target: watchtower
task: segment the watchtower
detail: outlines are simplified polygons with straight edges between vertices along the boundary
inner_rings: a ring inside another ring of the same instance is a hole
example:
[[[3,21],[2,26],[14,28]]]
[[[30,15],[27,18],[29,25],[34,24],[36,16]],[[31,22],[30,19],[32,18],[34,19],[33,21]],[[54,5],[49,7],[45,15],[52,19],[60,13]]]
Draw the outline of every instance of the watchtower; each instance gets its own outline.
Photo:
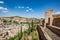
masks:
[[[53,12],[54,14],[53,10],[49,10],[45,12],[45,24],[52,25],[53,19]]]

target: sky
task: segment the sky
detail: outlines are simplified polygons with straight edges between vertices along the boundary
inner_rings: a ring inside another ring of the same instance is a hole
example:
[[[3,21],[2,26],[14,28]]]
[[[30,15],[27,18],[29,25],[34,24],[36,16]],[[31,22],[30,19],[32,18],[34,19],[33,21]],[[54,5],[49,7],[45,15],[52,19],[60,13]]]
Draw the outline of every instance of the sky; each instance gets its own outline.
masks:
[[[35,17],[33,18],[44,18],[45,11],[53,9],[55,14],[60,14],[60,0],[0,0],[0,16],[19,16],[24,17],[31,18]]]

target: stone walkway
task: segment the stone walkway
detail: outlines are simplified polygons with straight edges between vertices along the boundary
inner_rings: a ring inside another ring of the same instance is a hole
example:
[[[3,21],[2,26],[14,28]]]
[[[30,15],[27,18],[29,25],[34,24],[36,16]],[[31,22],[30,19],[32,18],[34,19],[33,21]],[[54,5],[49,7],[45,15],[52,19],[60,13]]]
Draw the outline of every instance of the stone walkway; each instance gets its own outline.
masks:
[[[50,30],[49,30],[47,27],[45,31],[52,39],[53,40],[60,40],[60,37],[59,37]]]

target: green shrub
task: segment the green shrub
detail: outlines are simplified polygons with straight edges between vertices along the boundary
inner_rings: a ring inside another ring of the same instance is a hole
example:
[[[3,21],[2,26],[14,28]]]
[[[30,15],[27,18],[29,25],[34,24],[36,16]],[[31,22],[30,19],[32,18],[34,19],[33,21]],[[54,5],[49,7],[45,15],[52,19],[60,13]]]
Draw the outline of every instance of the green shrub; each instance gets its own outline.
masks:
[[[14,40],[14,38],[12,37],[7,40]]]

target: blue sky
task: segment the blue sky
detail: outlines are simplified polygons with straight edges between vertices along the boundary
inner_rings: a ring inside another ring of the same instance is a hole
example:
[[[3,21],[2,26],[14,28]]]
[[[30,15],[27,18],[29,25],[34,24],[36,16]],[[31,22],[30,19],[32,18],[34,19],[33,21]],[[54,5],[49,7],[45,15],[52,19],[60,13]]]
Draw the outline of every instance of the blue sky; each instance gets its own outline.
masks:
[[[32,17],[39,18],[43,18],[45,13],[45,11],[52,9],[54,10],[54,13],[58,14],[56,13],[60,13],[60,0],[0,0],[0,16],[18,16],[31,18]]]

